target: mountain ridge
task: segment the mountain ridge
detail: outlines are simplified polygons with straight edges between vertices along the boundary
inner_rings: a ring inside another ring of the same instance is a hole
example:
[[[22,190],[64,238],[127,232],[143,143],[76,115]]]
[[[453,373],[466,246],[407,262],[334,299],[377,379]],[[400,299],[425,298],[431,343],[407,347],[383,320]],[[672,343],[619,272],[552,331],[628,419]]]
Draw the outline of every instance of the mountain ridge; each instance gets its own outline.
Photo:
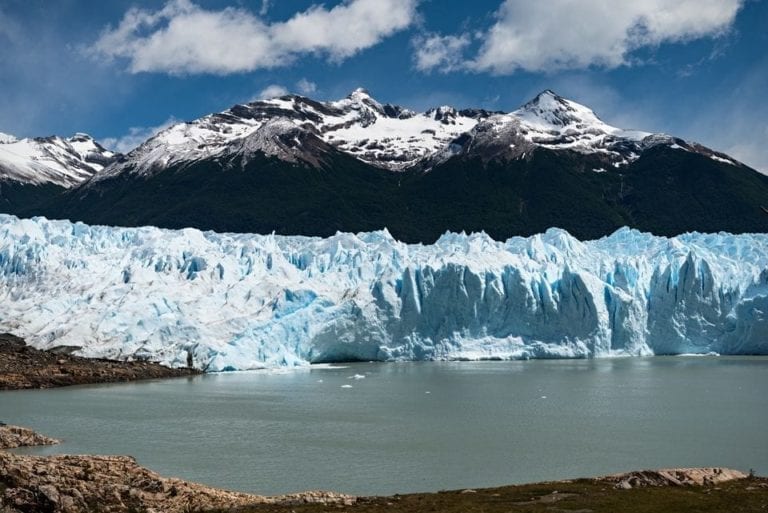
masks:
[[[68,138],[55,136],[19,139],[9,134],[0,133],[0,181],[14,181],[36,185],[48,183],[65,188],[71,188],[85,181],[115,161],[117,154],[108,150],[86,133],[77,133]]]
[[[190,227],[222,231],[327,236],[339,231],[352,232],[389,229],[394,236],[406,242],[432,242],[446,231],[485,231],[500,241],[514,235],[531,235],[558,225],[581,239],[596,239],[626,225],[668,237],[690,231],[767,232],[768,178],[725,154],[672,136],[618,128],[605,123],[590,109],[547,90],[511,113],[441,106],[421,113],[377,101],[361,88],[341,100],[323,103],[296,94],[253,102],[167,128],[126,155],[113,155],[114,161],[74,187],[49,189],[0,183],[0,211],[23,216],[42,216],[118,226],[153,225],[166,228]]]
[[[236,105],[220,113],[210,114],[196,120],[173,125],[146,141],[105,172],[93,178],[97,181],[126,171],[138,174],[147,174],[176,162],[187,162],[220,156],[240,141],[258,132],[270,121],[280,119],[312,133],[331,146],[367,164],[393,171],[402,171],[416,167],[428,169],[461,151],[460,139],[480,133],[496,138],[507,138],[511,144],[532,149],[540,147],[556,150],[571,150],[586,153],[606,153],[606,164],[619,167],[633,161],[644,148],[660,144],[675,145],[682,149],[717,157],[732,165],[743,166],[737,160],[698,144],[663,134],[617,128],[605,123],[589,108],[546,90],[516,110],[508,113],[478,109],[459,109],[449,106],[435,107],[421,113],[399,106],[379,103],[364,89],[358,88],[341,100],[324,102],[293,94]],[[525,151],[511,151],[506,158],[519,158]]]

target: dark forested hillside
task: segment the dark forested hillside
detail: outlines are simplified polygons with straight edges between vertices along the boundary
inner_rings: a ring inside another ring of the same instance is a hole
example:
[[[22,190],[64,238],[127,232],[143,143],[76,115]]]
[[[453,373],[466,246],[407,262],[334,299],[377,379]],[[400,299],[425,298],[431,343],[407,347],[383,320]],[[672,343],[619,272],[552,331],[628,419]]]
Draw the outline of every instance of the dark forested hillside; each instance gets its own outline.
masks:
[[[340,152],[329,156],[321,167],[286,162],[272,157],[254,157],[243,165],[224,159],[210,159],[168,168],[147,178],[126,173],[66,191],[31,190],[30,186],[2,190],[2,211],[23,216],[41,215],[109,225],[153,225],[170,228],[193,227],[210,230],[327,236],[338,231],[368,231],[387,227],[396,238],[410,242],[432,242],[446,231],[484,231],[498,239],[541,232],[556,225],[583,239],[598,238],[626,225],[663,236],[689,231],[759,232],[768,230],[768,178],[748,168],[719,162],[703,155],[658,145],[627,166],[603,170],[597,156],[565,151],[537,150],[525,159],[484,162],[477,158],[455,157],[427,172],[414,170],[399,173],[373,167]]]

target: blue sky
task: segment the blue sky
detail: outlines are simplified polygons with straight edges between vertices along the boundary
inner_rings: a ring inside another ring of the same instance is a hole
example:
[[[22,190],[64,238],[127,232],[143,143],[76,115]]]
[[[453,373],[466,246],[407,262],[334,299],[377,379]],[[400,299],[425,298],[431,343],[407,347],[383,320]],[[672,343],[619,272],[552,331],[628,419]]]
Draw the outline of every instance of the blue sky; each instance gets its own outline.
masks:
[[[768,0],[563,0],[352,0],[336,1],[282,0],[180,0],[158,1],[122,0],[1,0],[0,5],[0,131],[20,136],[68,135],[81,130],[124,150],[169,122],[193,119],[266,94],[288,90],[321,99],[339,99],[360,85],[380,100],[420,110],[443,104],[511,111],[546,87],[593,108],[605,121],[619,126],[674,134],[731,154],[768,173]]]

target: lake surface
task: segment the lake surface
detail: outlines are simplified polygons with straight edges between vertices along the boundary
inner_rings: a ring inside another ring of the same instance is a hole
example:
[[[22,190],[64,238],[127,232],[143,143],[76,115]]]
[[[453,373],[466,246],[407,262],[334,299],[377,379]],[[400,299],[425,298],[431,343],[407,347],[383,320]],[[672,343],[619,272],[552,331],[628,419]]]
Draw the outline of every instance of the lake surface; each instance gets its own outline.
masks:
[[[80,453],[131,454],[142,464],[168,476],[177,476],[211,485],[271,495],[309,489],[327,489],[360,494],[384,494],[496,485],[596,475],[645,468],[717,465],[768,473],[768,358],[716,357],[657,357],[567,361],[354,364],[341,368],[321,368],[280,373],[235,373],[153,382],[0,393],[0,421],[28,426],[66,441],[58,447],[25,449],[28,454]]]

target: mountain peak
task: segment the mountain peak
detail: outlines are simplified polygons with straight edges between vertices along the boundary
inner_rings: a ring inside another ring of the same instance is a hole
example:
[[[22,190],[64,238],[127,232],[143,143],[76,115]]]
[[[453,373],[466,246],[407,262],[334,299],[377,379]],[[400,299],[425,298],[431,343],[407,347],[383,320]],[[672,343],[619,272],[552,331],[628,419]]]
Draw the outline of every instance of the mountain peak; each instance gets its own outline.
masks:
[[[353,99],[373,99],[369,91],[362,87],[358,87],[351,92],[346,98]]]
[[[343,100],[334,103],[338,106],[344,107],[345,104],[347,107],[351,106],[354,110],[372,111],[381,115],[385,115],[384,106],[371,96],[370,92],[366,89],[359,87],[354,90]],[[364,116],[366,119],[367,124],[373,123],[375,114],[371,114],[371,116]]]
[[[513,113],[531,124],[546,125],[556,128],[560,128],[570,125],[605,125],[592,110],[585,106],[561,96],[550,89],[546,89]]]
[[[348,100],[354,103],[363,104],[376,108],[379,108],[383,105],[375,99],[366,88],[358,87],[347,96],[347,100]]]
[[[562,100],[565,99],[550,89],[545,89],[536,95],[536,97],[530,101],[534,102],[539,101],[543,99],[558,99]]]

